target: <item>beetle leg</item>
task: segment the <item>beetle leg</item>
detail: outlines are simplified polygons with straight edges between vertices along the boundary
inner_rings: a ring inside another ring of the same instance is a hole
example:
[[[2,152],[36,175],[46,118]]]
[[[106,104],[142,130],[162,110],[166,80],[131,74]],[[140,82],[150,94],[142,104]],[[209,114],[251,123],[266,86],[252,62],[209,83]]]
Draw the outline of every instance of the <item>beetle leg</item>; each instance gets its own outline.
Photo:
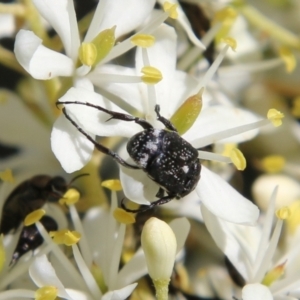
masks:
[[[101,152],[110,156],[121,165],[127,168],[135,169],[139,169],[141,168],[135,165],[132,165],[128,163],[120,157],[117,153],[112,151],[106,147],[100,144],[96,141],[77,124],[67,113],[64,107],[62,111],[63,112],[66,118],[70,121],[72,125],[76,127],[78,131],[84,135],[89,141],[93,143],[97,150]]]
[[[159,187],[159,189],[156,195],[157,198],[161,198],[164,197],[165,190],[161,187]]]
[[[158,120],[164,125],[165,125],[166,128],[172,131],[173,131],[177,132],[177,130],[173,124],[167,119],[160,115],[160,106],[158,105],[155,106],[155,111],[157,115],[157,120]]]
[[[138,124],[145,129],[152,129],[153,127],[152,125],[145,120],[137,117],[134,117],[128,114],[125,114],[109,110],[106,109],[100,106],[92,104],[87,102],[73,101],[68,101],[64,102],[57,102],[56,105],[63,104],[73,104],[84,105],[90,107],[92,107],[96,109],[104,112],[112,116],[107,121],[111,120],[112,119],[116,119],[129,122],[134,122]]]
[[[128,209],[123,203],[125,198],[124,197],[121,201],[121,205],[122,209],[123,209],[128,212],[133,213],[139,213],[147,211],[153,208],[153,207],[165,204],[169,202],[176,197],[173,195],[169,195],[164,197],[163,197],[159,199],[158,200],[151,203],[151,204],[139,209],[131,210],[133,209]]]

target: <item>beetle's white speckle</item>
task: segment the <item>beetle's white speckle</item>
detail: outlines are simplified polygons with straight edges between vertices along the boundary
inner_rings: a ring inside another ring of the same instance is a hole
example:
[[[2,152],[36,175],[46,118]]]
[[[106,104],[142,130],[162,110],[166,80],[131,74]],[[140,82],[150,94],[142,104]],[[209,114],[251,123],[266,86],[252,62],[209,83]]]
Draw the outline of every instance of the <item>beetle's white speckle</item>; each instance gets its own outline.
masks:
[[[153,151],[157,151],[158,148],[156,144],[152,142],[147,142],[146,144],[146,148]]]
[[[139,165],[143,167],[146,167],[149,159],[149,155],[145,153],[144,153],[142,157],[141,157],[139,161]]]
[[[184,172],[185,173],[187,173],[189,171],[189,167],[187,166],[183,166],[182,169]]]
[[[154,129],[153,131],[153,135],[156,137],[158,137],[161,131],[160,129]]]

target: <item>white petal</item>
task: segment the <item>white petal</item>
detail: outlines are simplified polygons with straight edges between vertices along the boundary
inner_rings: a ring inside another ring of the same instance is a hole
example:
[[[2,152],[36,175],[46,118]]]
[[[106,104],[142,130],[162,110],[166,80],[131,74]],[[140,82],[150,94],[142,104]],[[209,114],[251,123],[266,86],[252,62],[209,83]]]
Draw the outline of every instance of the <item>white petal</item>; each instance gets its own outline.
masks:
[[[140,170],[129,169],[122,167],[120,169],[120,178],[125,196],[129,199],[139,204],[145,205],[149,205],[153,201],[157,200],[156,193],[158,192],[159,186],[148,177],[146,173]]]
[[[196,188],[196,191],[201,201],[212,213],[221,218],[230,222],[242,224],[253,224],[256,222],[259,215],[259,211],[257,207],[251,202],[240,194],[232,187],[218,175],[212,172],[202,165],[201,178]]]
[[[109,120],[111,116],[110,115],[95,108],[84,105],[72,104],[65,105],[68,112],[77,124],[85,130],[99,136],[115,136],[132,137],[136,133],[141,130],[142,127],[133,122],[126,122],[122,120],[114,120],[116,119]],[[107,109],[122,113],[127,113],[111,102],[106,100],[100,95],[84,88],[71,88],[63,97],[58,100],[61,102],[71,101],[86,102],[100,106]]]
[[[0,38],[7,37],[12,37],[15,31],[16,26],[15,22],[14,17],[12,14],[8,14],[1,14],[0,21]]]
[[[110,291],[103,296],[102,299],[103,300],[124,300],[128,298],[131,294],[137,285],[137,283],[133,283],[133,284],[127,286],[123,288],[118,290]]]
[[[42,40],[33,33],[32,31],[21,30],[17,33],[14,51],[17,59],[24,69],[32,75],[36,79],[41,79],[43,80],[50,79],[57,76],[68,76],[72,75],[74,66],[72,60],[67,56],[49,49],[42,45]]]
[[[95,146],[84,136],[66,119],[64,115],[61,115],[54,124],[51,135],[51,146],[52,150],[64,169],[67,173],[71,173],[80,169],[91,159],[92,153]]]
[[[137,280],[148,273],[144,252],[143,252],[142,248],[139,248],[135,253],[129,262],[127,262],[119,272],[116,282],[116,287],[121,287],[125,285],[129,284]]]
[[[179,218],[172,220],[169,224],[169,225],[173,231],[176,237],[177,245],[177,253],[182,249],[185,243],[185,242],[190,230],[190,223],[187,218]]]
[[[61,282],[58,278],[51,264],[48,260],[46,255],[41,255],[43,256],[37,256],[34,260],[29,269],[29,273],[31,277],[31,278],[38,287],[49,286],[55,286],[58,290],[58,294],[59,296],[67,299],[71,299],[71,297],[65,292],[65,288]]]
[[[64,45],[67,55],[75,61],[79,47],[79,35],[74,7],[73,0],[33,0],[33,2],[36,7],[41,15],[46,19],[59,35]]]
[[[124,34],[129,32],[141,25],[150,14],[155,2],[154,0],[115,0],[113,1],[109,0],[103,1],[105,0],[99,2],[97,9],[85,39],[86,43],[87,42],[91,41],[98,33],[106,29],[113,28],[111,27],[116,26],[115,34],[117,38]]]
[[[242,290],[242,296],[243,300],[273,300],[273,297],[269,289],[264,285],[257,283],[253,284],[249,284],[245,286]]]
[[[208,107],[202,111],[194,124],[183,136],[187,140],[190,142],[197,148],[199,143],[203,144],[203,141],[201,140],[207,136],[232,128],[246,124],[252,123],[258,121],[258,117],[252,113],[245,110],[233,107],[229,107],[221,105],[215,105],[217,106]],[[253,130],[249,131],[224,139],[220,140],[214,140],[210,141],[210,145],[212,142],[225,143],[238,143],[246,141],[255,137],[258,133],[258,129]]]
[[[157,102],[160,106],[162,115],[168,117],[168,113],[169,109],[168,105],[173,101],[179,102],[175,99],[171,99],[171,94],[172,88],[169,87],[174,87],[174,81],[176,66],[176,49],[177,36],[174,29],[166,24],[162,24],[154,33],[155,39],[155,44],[147,50],[150,65],[155,68],[159,69],[162,74],[163,78],[159,83],[155,85],[155,89],[157,100]],[[142,49],[138,47],[136,57],[136,67],[138,72],[145,66],[144,62],[142,58]],[[173,88],[176,90],[177,87]]]
[[[76,299],[77,300],[90,300],[91,298],[91,296],[86,293],[82,291],[73,289],[68,289],[67,287],[66,291],[70,296],[72,300]]]

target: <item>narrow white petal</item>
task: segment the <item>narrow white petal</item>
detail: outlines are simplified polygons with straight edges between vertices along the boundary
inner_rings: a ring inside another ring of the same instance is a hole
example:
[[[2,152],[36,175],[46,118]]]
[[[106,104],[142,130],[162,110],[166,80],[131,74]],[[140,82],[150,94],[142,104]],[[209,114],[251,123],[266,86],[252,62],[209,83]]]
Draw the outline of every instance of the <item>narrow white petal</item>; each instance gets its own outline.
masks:
[[[137,283],[133,283],[133,284],[126,286],[121,289],[112,291],[110,291],[103,296],[102,299],[103,300],[124,300],[128,298],[131,294],[137,285]]]
[[[242,290],[242,296],[243,300],[273,300],[273,297],[269,289],[264,285],[257,283],[255,284],[249,284],[245,286]]]
[[[101,111],[95,108],[77,104],[65,104],[67,111],[77,124],[85,130],[99,136],[115,136],[132,137],[136,132],[141,131],[141,127],[134,122],[126,122],[122,120],[110,119],[111,115]],[[83,103],[89,103],[100,106],[109,110],[127,114],[126,112],[113,103],[106,100],[100,95],[84,88],[71,88],[63,97],[59,99],[60,102],[75,101]]]
[[[57,276],[54,269],[51,264],[48,260],[46,255],[42,255],[35,258],[29,269],[29,273],[31,277],[31,278],[38,287],[49,286],[55,286],[58,290],[58,294],[59,296],[67,299],[71,299],[71,297],[67,294],[63,285]]]
[[[73,0],[33,0],[33,2],[36,7],[41,15],[46,19],[59,35],[64,45],[67,55],[75,61],[79,47],[79,35]]]
[[[99,5],[101,5],[101,10],[97,9],[88,32],[86,36],[85,41],[90,42],[100,31],[116,26],[115,34],[117,38],[124,34],[129,32],[141,25],[150,14],[155,2],[154,0],[116,0],[112,1],[105,1],[104,6],[100,1]]]
[[[51,146],[52,150],[64,169],[67,173],[71,173],[80,169],[91,159],[92,153],[95,146],[89,141],[66,119],[64,115],[61,115],[54,124],[51,135]]]
[[[218,175],[210,171],[206,167],[202,166],[201,174],[201,178],[196,188],[196,191],[201,201],[212,213],[221,218],[227,221],[235,223],[244,224],[253,224],[256,222],[259,215],[259,211],[257,207],[251,202],[240,194],[232,187]]]
[[[202,111],[194,124],[183,136],[183,137],[194,145],[194,147],[198,148],[200,144],[202,147],[204,143],[204,139],[208,139],[207,140],[206,144],[217,143],[237,143],[249,140],[255,137],[258,133],[258,129],[256,129],[244,132],[226,139],[214,138],[213,135],[225,130],[237,127],[246,124],[253,123],[258,121],[258,117],[252,113],[245,110],[233,107],[229,107],[222,105],[217,105],[215,106],[208,107]],[[206,138],[212,136],[210,139]]]
[[[68,76],[72,75],[74,67],[72,60],[67,56],[49,49],[42,45],[42,40],[33,33],[32,31],[21,30],[17,33],[14,51],[17,59],[24,69],[29,73],[36,79],[41,79],[43,80],[50,79],[57,76]]]

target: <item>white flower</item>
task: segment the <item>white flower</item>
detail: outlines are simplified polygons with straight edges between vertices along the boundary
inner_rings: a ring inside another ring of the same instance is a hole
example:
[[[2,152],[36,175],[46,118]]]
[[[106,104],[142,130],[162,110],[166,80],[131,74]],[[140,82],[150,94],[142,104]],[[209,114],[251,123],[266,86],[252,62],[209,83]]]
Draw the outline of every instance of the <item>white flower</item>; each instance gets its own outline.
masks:
[[[290,249],[285,249],[284,253],[280,254],[278,247],[278,243],[284,219],[288,217],[290,212],[285,207],[277,211],[278,218],[272,232],[272,226],[274,217],[276,196],[278,187],[276,187],[273,192],[270,200],[268,210],[263,218],[263,224],[252,227],[242,226],[229,223],[214,216],[202,205],[201,209],[207,228],[214,240],[246,282],[246,284],[242,291],[243,298],[250,299],[294,299],[287,296],[299,295],[298,289],[300,280],[298,266],[297,262],[299,250],[299,242]],[[283,272],[286,274],[282,277]]]
[[[35,78],[44,80],[59,76],[79,76],[85,75],[91,68],[84,65],[80,68],[75,70],[79,54],[80,40],[77,22],[74,7],[73,0],[34,0],[33,2],[40,13],[49,23],[55,30],[61,38],[66,54],[59,53],[42,45],[42,40],[31,31],[25,30],[20,30],[16,37],[15,52],[18,61],[25,69],[29,73]],[[154,4],[154,0],[146,0],[108,1],[99,1],[92,21],[83,42],[89,43],[102,31],[116,26],[115,33],[116,38],[135,29],[142,24],[151,12]],[[128,50],[128,41],[127,43],[116,45],[105,59],[110,60]]]
[[[154,66],[162,70],[164,79],[154,87],[150,85],[139,90],[139,86],[120,89],[121,85],[110,85],[117,95],[123,95],[125,100],[144,114],[147,120],[155,126],[161,126],[156,119],[154,107],[157,102],[160,106],[162,115],[169,118],[189,95],[199,87],[199,83],[192,80],[187,74],[175,70],[176,44],[176,36],[171,28],[165,25],[159,28],[156,33],[156,44],[146,52],[139,49],[136,60],[138,71],[144,64],[144,58]],[[258,130],[248,131],[269,123],[268,119],[255,122],[257,118],[251,114],[240,109],[217,105],[203,109],[200,116],[190,130],[182,136],[197,148],[202,147],[218,141],[225,142],[239,142],[252,138]],[[202,202],[217,215],[229,221],[241,223],[254,223],[258,216],[258,209],[249,201],[240,195],[217,175],[202,167],[201,178],[197,187],[188,197]],[[84,166],[90,158],[94,146],[71,124],[62,115],[54,126],[52,134],[52,149],[66,171],[72,172]],[[106,122],[108,115],[93,108],[82,105],[71,105],[66,105],[67,111],[78,125],[93,137],[94,135],[107,136],[121,136],[130,137],[142,129],[136,124],[119,120],[113,120]],[[121,179],[125,194],[131,200],[141,204],[149,204],[155,197],[158,187],[144,172],[125,168],[121,168]],[[87,102],[121,113],[126,113],[114,104],[105,101],[103,97],[86,89],[72,88],[60,99],[61,103],[69,101]],[[201,150],[199,157],[229,162],[230,159],[214,154],[207,154]],[[213,74],[210,69],[204,81],[208,80]],[[127,69],[123,72],[134,74],[135,71]],[[221,62],[217,59],[217,63],[212,66],[212,71],[217,68],[216,64]],[[93,83],[97,84],[92,76]],[[221,56],[225,55],[223,50]]]

